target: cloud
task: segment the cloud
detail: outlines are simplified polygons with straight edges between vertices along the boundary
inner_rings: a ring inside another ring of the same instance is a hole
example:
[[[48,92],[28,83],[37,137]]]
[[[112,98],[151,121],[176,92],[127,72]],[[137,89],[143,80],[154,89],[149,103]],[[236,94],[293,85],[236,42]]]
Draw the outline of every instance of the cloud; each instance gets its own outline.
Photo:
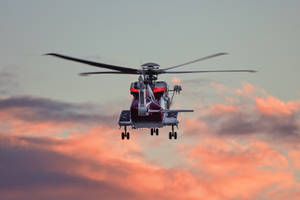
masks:
[[[279,152],[264,142],[258,141],[249,142],[243,145],[229,139],[210,138],[200,141],[197,145],[186,150],[187,167],[163,168],[156,164],[147,162],[142,153],[142,146],[134,141],[125,142],[113,139],[116,135],[101,135],[97,134],[99,128],[90,130],[79,136],[74,136],[66,138],[47,137],[37,138],[1,135],[0,158],[1,164],[0,199],[49,199],[53,198],[78,199],[85,197],[85,199],[95,199],[99,198],[110,199],[206,199],[254,199],[258,197],[266,198],[270,195],[272,199],[281,192],[293,191],[297,192],[300,185],[296,181],[290,168],[291,167],[287,158]],[[269,195],[268,190],[274,193]]]
[[[208,132],[212,135],[215,135],[227,137],[235,137],[239,136],[246,137],[255,135],[267,139],[295,143],[300,140],[300,105],[299,100],[289,101],[285,102],[267,93],[263,90],[255,88],[254,86],[248,83],[244,83],[242,89],[232,90],[216,82],[212,87],[215,88],[218,94],[221,90],[223,94],[223,100],[220,102],[216,102],[206,106],[197,111],[200,117],[182,123],[189,124],[186,128],[187,135],[195,135],[195,130],[203,130],[203,123],[206,127],[210,127],[204,132]]]
[[[215,104],[210,107],[212,113],[217,114],[232,113],[238,112],[239,110],[240,109],[236,106],[230,105],[226,105],[218,103]]]
[[[183,119],[183,129],[186,137],[170,141],[162,134],[158,137],[147,137],[141,134],[133,134],[132,140],[126,141],[120,140],[120,131],[112,128],[116,125],[110,125],[113,118],[102,106],[90,104],[77,104],[36,97],[13,97],[0,99],[0,117],[1,121],[0,142],[0,199],[144,199],[217,199],[292,199],[300,194],[299,169],[299,111],[297,107],[290,106],[298,100],[285,102],[277,98],[285,107],[291,110],[289,114],[279,111],[274,114],[262,112],[256,103],[256,99],[260,98],[267,103],[272,95],[261,92],[253,86],[250,92],[243,92],[239,93],[219,85],[225,98],[223,102],[217,102],[202,106],[203,110],[197,116]],[[164,167],[159,163],[160,158],[169,163],[173,158],[179,161]],[[162,149],[168,149],[163,156]],[[60,136],[60,132],[69,132]]]
[[[105,168],[107,174],[112,173],[116,174],[116,168],[109,169],[99,163],[94,163],[87,159],[80,159],[76,156],[72,156],[53,150],[52,147],[60,145],[67,145],[52,139],[47,139],[43,138],[43,146],[35,146],[31,139],[14,137],[9,137],[1,135],[0,158],[1,164],[0,177],[1,175],[0,186],[0,195],[1,199],[43,199],[60,198],[65,197],[65,199],[80,199],[84,198],[91,199],[95,199],[103,195],[108,199],[119,199],[125,197],[129,199],[134,197],[132,192],[123,188],[122,185],[115,185],[107,180],[103,181],[90,178],[73,172],[77,169],[85,166],[89,166],[101,171],[101,168]],[[34,193],[25,193],[32,190]],[[44,140],[49,140],[46,144]]]
[[[256,88],[251,84],[247,82],[244,82],[242,85],[244,86],[240,89],[236,89],[234,92],[237,94],[247,96],[253,95],[254,91],[255,93]]]
[[[223,93],[228,91],[228,88],[227,88],[223,85],[222,84],[215,81],[211,81],[210,84],[211,87],[215,89],[218,94],[223,94]]]
[[[258,140],[251,141],[245,144],[240,144],[231,139],[209,138],[200,142],[197,147],[193,149],[189,155],[189,158],[194,165],[199,171],[200,176],[207,182],[214,194],[218,194],[216,199],[222,198],[223,199],[273,199],[283,191],[292,191],[299,187],[300,185],[295,179],[292,172],[290,170],[288,159],[279,152],[266,143]],[[274,193],[270,195],[269,190]]]
[[[98,113],[105,113],[105,108],[99,106],[91,104],[82,104],[68,103],[45,98],[32,97],[28,96],[23,96],[19,97],[14,97],[4,98],[0,99],[0,112],[4,113],[8,113],[15,118],[20,119],[25,121],[38,122],[46,122],[46,121],[59,123],[64,122],[99,123],[110,122],[114,116],[110,115],[100,114]]]
[[[189,194],[183,193],[177,194],[172,191],[168,191],[167,188],[191,185],[188,181],[184,181],[186,175],[192,176],[187,172],[172,169],[168,170],[155,165],[147,164],[140,155],[134,152],[138,149],[136,145],[128,143],[124,146],[120,140],[111,140],[110,136],[106,135],[98,136],[94,129],[81,136],[62,139],[43,137],[41,143],[39,138],[32,139],[27,137],[9,136],[2,136],[1,139],[5,145],[1,145],[0,159],[4,170],[0,171],[3,178],[0,181],[0,185],[4,185],[0,190],[0,199],[11,196],[13,196],[9,199],[20,199],[19,193],[21,192],[23,199],[36,199],[40,198],[45,199],[53,197],[68,199],[79,199],[85,196],[85,199],[96,199],[100,197],[106,199],[184,199],[191,199]],[[37,191],[38,198],[32,197],[32,193],[26,193],[23,191]]]
[[[299,111],[300,105],[300,101],[295,102],[295,101],[286,102],[286,103],[280,100],[279,99],[269,95],[265,98],[261,98],[257,97],[255,101],[256,101],[256,106],[259,111],[263,114],[268,115],[290,115],[294,113],[295,112]]]
[[[14,94],[19,91],[19,84],[17,80],[16,70],[18,68],[10,66],[12,67],[7,67],[0,69],[0,95],[3,96],[8,96]]]
[[[87,103],[70,103],[44,98],[25,96],[19,97],[9,97],[0,99],[0,124],[1,132],[16,135],[37,135],[35,136],[48,135],[65,136],[69,134],[75,134],[92,126],[103,125],[112,128],[116,128],[118,117],[117,115],[107,110],[104,106]]]

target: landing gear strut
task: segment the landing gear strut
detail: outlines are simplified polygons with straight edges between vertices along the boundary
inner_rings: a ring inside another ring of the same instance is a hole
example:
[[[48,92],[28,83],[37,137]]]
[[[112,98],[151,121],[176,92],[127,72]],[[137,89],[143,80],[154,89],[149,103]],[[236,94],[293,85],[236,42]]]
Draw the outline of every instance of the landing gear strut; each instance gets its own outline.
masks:
[[[159,129],[158,128],[154,129],[156,128],[151,128],[150,132],[151,136],[153,136],[155,132],[156,135],[159,135]]]
[[[177,137],[177,132],[174,132],[174,127],[172,124],[172,132],[169,132],[169,137],[170,141],[172,138],[173,136],[176,141]]]
[[[127,132],[127,128],[128,127],[124,126],[124,132],[121,133],[121,137],[123,141],[125,138],[128,140],[130,139],[130,134],[131,133]]]

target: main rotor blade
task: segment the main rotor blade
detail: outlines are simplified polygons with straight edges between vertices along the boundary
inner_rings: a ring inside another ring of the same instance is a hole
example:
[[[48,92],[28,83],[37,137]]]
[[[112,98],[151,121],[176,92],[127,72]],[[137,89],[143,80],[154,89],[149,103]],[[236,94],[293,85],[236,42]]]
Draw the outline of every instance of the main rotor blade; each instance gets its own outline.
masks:
[[[218,56],[227,55],[229,54],[227,53],[221,52],[223,53],[219,53],[204,57],[191,61],[181,64],[171,67],[163,69],[163,70],[167,70],[176,68],[190,64],[194,63],[208,59],[213,58]]]
[[[201,70],[202,71],[166,71],[161,73],[163,74],[165,73],[170,74],[174,74],[189,73],[202,73],[217,72],[245,72],[254,73],[258,71],[252,70],[209,70],[205,71]]]
[[[48,53],[44,55],[49,55],[58,57],[64,59],[73,61],[89,65],[96,67],[109,69],[114,70],[115,70],[126,73],[139,74],[141,73],[140,70],[131,68],[124,67],[111,65],[107,64],[90,61],[82,59],[72,57],[59,54],[55,53]]]
[[[137,74],[135,73],[131,73],[121,72],[111,71],[107,71],[105,72],[84,72],[79,74],[80,76],[84,76],[98,74]]]

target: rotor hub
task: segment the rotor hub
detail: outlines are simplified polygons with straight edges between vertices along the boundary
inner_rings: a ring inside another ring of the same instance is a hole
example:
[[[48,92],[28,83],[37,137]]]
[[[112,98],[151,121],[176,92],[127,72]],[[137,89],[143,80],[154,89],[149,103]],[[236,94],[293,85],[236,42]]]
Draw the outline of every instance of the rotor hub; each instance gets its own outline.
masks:
[[[159,67],[160,65],[156,63],[148,62],[150,63],[146,63],[140,66],[144,69],[159,69]]]

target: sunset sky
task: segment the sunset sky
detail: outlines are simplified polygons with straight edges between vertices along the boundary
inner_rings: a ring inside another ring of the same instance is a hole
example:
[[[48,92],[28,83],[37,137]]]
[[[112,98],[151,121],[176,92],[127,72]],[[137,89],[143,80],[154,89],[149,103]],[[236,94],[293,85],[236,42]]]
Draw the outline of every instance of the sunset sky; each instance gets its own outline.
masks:
[[[295,0],[283,1],[276,0],[230,1],[179,1],[175,0],[153,1],[56,0],[48,1],[29,0],[25,1],[0,0],[0,199],[10,200],[69,199],[185,199],[189,200],[200,199],[300,199],[300,91],[299,87],[300,61],[300,27],[299,14],[300,2]],[[157,62],[164,68],[219,52],[228,52],[228,55],[186,66],[185,70],[252,69],[259,73],[226,74],[160,75],[160,79],[168,82],[171,88],[174,81],[182,85],[183,91],[180,96],[175,96],[174,108],[195,109],[194,113],[180,114],[179,137],[177,141],[168,139],[169,128],[161,128],[159,136],[151,137],[148,130],[128,130],[132,133],[129,141],[122,141],[117,121],[121,110],[129,108],[131,101],[129,85],[138,78],[133,75],[115,76],[111,75],[80,77],[78,73],[88,71],[96,71],[95,68],[43,55],[50,52],[54,52],[105,63],[136,68],[146,62]]]

